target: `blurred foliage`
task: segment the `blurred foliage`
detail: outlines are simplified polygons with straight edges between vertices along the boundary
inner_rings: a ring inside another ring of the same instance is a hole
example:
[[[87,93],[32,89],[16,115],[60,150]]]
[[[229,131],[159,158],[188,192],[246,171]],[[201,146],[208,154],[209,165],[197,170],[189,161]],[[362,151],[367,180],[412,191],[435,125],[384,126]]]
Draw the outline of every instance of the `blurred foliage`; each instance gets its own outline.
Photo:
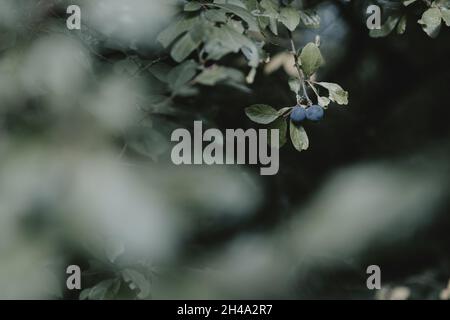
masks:
[[[224,0],[208,1],[144,0],[48,1],[2,0],[0,6],[0,298],[133,299],[164,298],[411,298],[448,299],[449,262],[449,161],[450,133],[448,123],[450,34],[448,27],[448,1],[320,1]],[[192,128],[193,120],[202,120],[205,127],[246,128],[256,125],[247,119],[287,130],[285,119],[294,104],[309,104],[308,99],[327,108],[325,121],[304,123],[304,132],[294,132],[294,145],[280,149],[280,173],[274,177],[261,177],[253,166],[174,166],[170,159],[170,133],[178,127]],[[367,5],[375,3],[382,7],[384,26],[378,35],[365,27]],[[370,263],[381,266],[383,290],[377,293],[366,289],[366,268]],[[82,270],[82,290],[66,290],[66,266],[77,263]],[[67,5],[78,4],[82,9],[82,29],[69,31],[65,23]],[[337,108],[336,104],[348,104],[348,108]]]

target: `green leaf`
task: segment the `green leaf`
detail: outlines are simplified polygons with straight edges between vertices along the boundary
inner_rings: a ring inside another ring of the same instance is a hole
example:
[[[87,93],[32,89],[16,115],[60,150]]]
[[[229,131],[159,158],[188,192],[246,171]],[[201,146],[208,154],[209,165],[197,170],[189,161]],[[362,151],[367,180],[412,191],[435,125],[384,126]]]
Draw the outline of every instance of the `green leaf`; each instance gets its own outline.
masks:
[[[227,20],[226,12],[224,10],[218,9],[209,9],[204,12],[205,18],[213,22],[226,22]]]
[[[226,75],[228,80],[235,82],[236,84],[245,82],[245,75],[239,70],[234,68],[226,67],[222,67],[223,73],[224,71]]]
[[[450,9],[444,8],[442,7],[441,9],[440,7],[442,18],[444,21],[446,25],[450,27]]]
[[[261,104],[257,104],[248,107],[244,110],[248,118],[254,122],[261,124],[268,124],[276,120],[279,116],[278,112],[275,109],[268,105]]]
[[[79,300],[84,300],[88,299],[91,289],[92,288],[87,288],[82,290],[79,296]]]
[[[127,135],[126,141],[129,149],[136,153],[149,158],[156,162],[161,155],[168,150],[169,146],[166,138],[163,133],[146,125],[140,125],[135,127],[131,133]],[[153,113],[166,114],[171,114],[172,109],[170,105],[156,105],[150,109]],[[190,88],[188,87],[183,87],[176,95],[180,95],[184,94],[184,88]]]
[[[159,63],[152,65],[148,70],[155,78],[162,82],[167,83],[167,79],[168,73],[169,73],[171,68],[169,65],[162,63]]]
[[[175,23],[171,25],[160,33],[157,38],[157,41],[161,43],[165,48],[169,46],[173,41],[184,33],[188,31],[200,20],[197,16],[192,18],[182,18]]]
[[[290,78],[288,82],[290,89],[292,92],[297,93],[300,91],[301,83],[299,79],[295,78]]]
[[[347,105],[348,103],[348,92],[343,89],[340,85],[334,83],[322,82],[318,82],[317,84],[325,88],[329,91],[329,99],[332,101],[337,103],[341,105]]]
[[[227,74],[225,72],[225,68],[215,65],[212,66],[202,71],[195,79],[196,82],[204,85],[211,86],[215,85],[218,82],[223,80],[227,78]]]
[[[283,108],[282,108],[277,111],[279,116],[282,116],[283,115],[288,111],[292,109],[292,107],[285,107]]]
[[[273,122],[268,126],[270,130],[274,129],[278,129],[279,131],[279,148],[280,148],[286,143],[287,139],[287,122],[285,118],[279,118]],[[271,138],[269,135],[268,139],[268,143],[270,146],[271,142]]]
[[[307,150],[309,146],[309,140],[306,132],[302,126],[299,126],[295,125],[291,120],[290,123],[290,136],[292,143],[296,150],[300,151]]]
[[[299,11],[291,7],[283,7],[280,12],[279,19],[279,20],[282,24],[286,26],[286,28],[290,30],[290,31],[294,31],[299,24],[300,22],[300,16]]]
[[[171,51],[171,57],[177,62],[181,62],[185,59],[200,45],[201,41],[201,40],[198,39],[194,40],[191,35],[192,34],[187,33],[174,45]]]
[[[241,0],[214,0],[213,2],[217,4],[229,4],[241,7],[244,9],[247,9],[247,7],[245,3]]]
[[[309,28],[319,28],[321,20],[319,15],[314,11],[308,10],[301,10],[303,11],[299,11],[301,23],[306,27]]]
[[[388,35],[393,31],[400,19],[400,16],[396,15],[394,16],[389,16],[386,21],[380,29],[374,29],[370,30],[369,35],[374,38],[384,37]]]
[[[405,0],[404,2],[403,0],[403,5],[406,6],[408,6],[417,1],[418,0]]]
[[[264,16],[277,20],[279,16],[279,5],[277,1],[275,0],[261,0],[260,5],[264,10],[263,13]]]
[[[205,51],[208,55],[208,59],[218,60],[227,54],[232,52],[237,53],[240,49],[246,57],[248,61],[249,66],[254,67],[258,66],[260,58],[258,49],[255,44],[255,43],[232,27],[224,24],[223,26],[210,28],[210,29],[206,37],[207,39],[204,48]]]
[[[417,22],[422,25],[422,29],[431,37],[435,38],[438,34],[441,26],[442,16],[441,10],[438,8],[432,7],[424,12],[421,19]]]
[[[122,276],[124,280],[125,281],[130,283],[129,287],[133,290],[137,288],[139,291],[138,298],[143,299],[150,295],[150,286],[149,282],[146,277],[139,272],[135,270],[131,269],[124,269],[126,270],[122,271]]]
[[[119,278],[115,278],[117,279],[114,279],[111,285],[109,287],[106,296],[108,299],[112,299],[116,297],[118,292],[119,292],[121,284],[121,280]]]
[[[194,1],[186,3],[184,7],[184,11],[189,11],[187,12],[196,11],[201,10],[202,6],[200,3]]]
[[[256,17],[255,17],[245,9],[239,6],[228,4],[220,4],[214,3],[212,4],[208,4],[208,5],[220,8],[224,10],[237,16],[247,23],[248,27],[249,30],[252,31],[259,32],[259,27],[257,22]]]
[[[114,283],[114,280],[110,279],[106,280],[104,280],[100,282],[96,285],[91,288],[88,295],[88,299],[91,300],[101,300],[105,299],[109,289]],[[85,298],[85,294],[84,293],[83,298]]]
[[[397,26],[397,33],[400,34],[404,34],[405,30],[406,32],[407,22],[407,16],[405,15],[403,15],[400,20]]]
[[[269,18],[269,28],[271,32],[275,35],[278,35],[278,30],[277,19],[273,18]]]
[[[326,97],[318,96],[318,104],[321,106],[325,108],[329,105],[331,101],[330,99]]]
[[[306,76],[310,76],[316,72],[318,68],[322,66],[325,62],[323,58],[319,48],[315,43],[310,42],[303,48],[300,57],[301,67],[304,72]]]
[[[182,88],[186,84],[195,76],[197,67],[197,63],[193,60],[188,60],[177,66],[170,71],[167,77],[167,79],[170,89],[174,92],[176,92]]]

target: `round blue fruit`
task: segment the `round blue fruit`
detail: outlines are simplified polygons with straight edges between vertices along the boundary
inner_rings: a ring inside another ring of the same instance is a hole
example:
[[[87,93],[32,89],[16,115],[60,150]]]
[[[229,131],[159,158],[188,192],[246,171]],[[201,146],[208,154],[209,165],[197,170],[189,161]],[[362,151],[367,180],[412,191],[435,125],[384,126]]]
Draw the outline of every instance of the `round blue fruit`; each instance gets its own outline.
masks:
[[[306,112],[305,108],[298,106],[297,106],[292,109],[290,116],[291,121],[295,123],[299,123],[305,119],[306,117]]]
[[[312,121],[318,121],[322,119],[324,115],[324,110],[321,106],[317,105],[314,105],[306,109],[306,118]]]

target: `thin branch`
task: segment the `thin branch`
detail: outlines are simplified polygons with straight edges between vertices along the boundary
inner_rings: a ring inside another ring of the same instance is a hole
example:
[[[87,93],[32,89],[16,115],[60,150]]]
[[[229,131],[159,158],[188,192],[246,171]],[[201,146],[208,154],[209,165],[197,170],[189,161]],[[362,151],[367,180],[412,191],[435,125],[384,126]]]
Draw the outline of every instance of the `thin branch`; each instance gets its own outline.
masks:
[[[312,105],[312,102],[308,95],[305,83],[305,76],[298,62],[299,58],[298,55],[293,38],[292,33],[291,31],[288,31],[291,47],[291,52],[294,58],[294,65],[298,73],[304,97],[305,97],[309,105]]]

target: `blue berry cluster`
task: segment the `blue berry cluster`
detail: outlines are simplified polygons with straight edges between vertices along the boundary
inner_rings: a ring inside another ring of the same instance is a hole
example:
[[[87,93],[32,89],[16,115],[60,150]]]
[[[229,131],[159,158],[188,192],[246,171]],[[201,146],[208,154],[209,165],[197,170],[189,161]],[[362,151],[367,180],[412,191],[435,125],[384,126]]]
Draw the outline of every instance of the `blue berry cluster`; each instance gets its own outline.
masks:
[[[302,107],[298,105],[294,107],[293,108],[290,114],[290,118],[293,123],[298,124],[305,120],[306,119],[313,121],[318,121],[322,119],[324,115],[324,110],[321,106],[317,105],[313,105],[307,108]]]

